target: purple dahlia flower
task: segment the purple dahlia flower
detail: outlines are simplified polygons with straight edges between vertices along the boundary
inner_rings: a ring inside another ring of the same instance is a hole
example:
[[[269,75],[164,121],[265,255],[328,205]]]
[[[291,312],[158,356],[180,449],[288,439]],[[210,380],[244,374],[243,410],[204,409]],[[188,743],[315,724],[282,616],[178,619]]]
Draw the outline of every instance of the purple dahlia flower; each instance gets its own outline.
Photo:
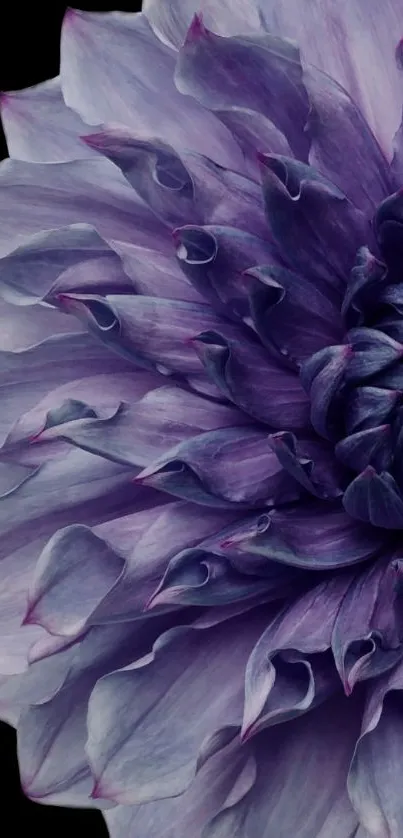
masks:
[[[100,808],[113,838],[401,838],[403,761],[403,127],[399,128],[403,97],[402,0],[205,0],[202,15],[197,0],[147,0],[143,14],[67,12],[63,27],[60,77],[30,90],[2,96],[2,112],[11,157],[0,166],[1,423],[0,706],[4,718],[17,726],[21,781],[28,796],[42,803]]]

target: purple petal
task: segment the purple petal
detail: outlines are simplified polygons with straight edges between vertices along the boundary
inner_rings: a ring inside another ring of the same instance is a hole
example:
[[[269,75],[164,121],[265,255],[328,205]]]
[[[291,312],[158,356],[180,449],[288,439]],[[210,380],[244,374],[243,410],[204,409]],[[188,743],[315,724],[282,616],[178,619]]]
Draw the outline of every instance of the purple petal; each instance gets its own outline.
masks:
[[[268,442],[284,469],[311,494],[322,499],[337,498],[343,493],[342,487],[346,485],[346,476],[334,460],[333,451],[324,444],[318,441],[297,440],[295,436],[288,432],[281,432],[270,435]]]
[[[368,466],[350,484],[343,497],[343,503],[346,510],[352,517],[371,524],[375,527],[381,527],[386,530],[403,529],[403,497],[399,487],[392,475],[387,470],[378,474],[373,466]]]
[[[399,400],[399,393],[395,391],[384,388],[367,385],[368,386],[356,387],[348,399],[347,403],[346,418],[346,425],[348,433],[358,432],[358,431],[376,427],[388,421]]]
[[[262,29],[262,22],[257,3],[251,2],[246,5],[240,0],[223,0],[219,3],[213,0],[173,0],[168,6],[161,0],[145,0],[144,11],[153,29],[163,42],[175,47],[179,48],[185,38],[188,28],[195,13],[202,10],[207,25],[212,27],[213,31],[226,36],[236,34],[244,35],[248,33],[255,33]]]
[[[119,128],[107,128],[101,132],[89,135],[84,138],[89,147],[101,153],[119,167],[126,179],[155,214],[171,227],[180,224],[184,219],[199,221],[198,208],[194,200],[194,188],[191,176],[178,154],[168,145],[161,141],[149,141],[134,137],[127,131]]]
[[[315,352],[333,343],[338,343],[342,336],[342,330],[340,316],[337,308],[318,284],[285,269],[274,265],[250,268],[246,274],[258,280],[251,292],[253,322],[264,345],[281,359],[292,366],[299,368],[300,364]]]
[[[27,582],[32,574],[36,561],[43,545],[43,540],[31,543],[10,555],[3,558],[0,564],[1,583],[0,592],[0,635],[1,639],[0,658],[0,674],[5,675],[11,675],[23,672],[27,669],[29,648],[45,633],[37,626],[21,626],[26,608]]]
[[[172,147],[161,141],[140,139],[126,130],[106,126],[102,131],[84,138],[87,144],[101,153],[118,166],[128,181],[158,217],[170,227],[188,223],[218,223],[230,224],[266,237],[268,233],[265,220],[260,188],[256,183],[241,175],[221,167],[206,157],[194,153],[182,152],[180,157]]]
[[[119,509],[121,515],[135,508],[140,509],[159,501],[132,484],[133,469],[112,463],[82,451],[81,450],[62,451],[62,456],[51,458],[35,469],[31,469],[26,478],[10,486],[0,496],[0,529],[3,535],[3,546],[1,552],[6,555],[29,540],[45,535],[49,536],[59,527],[74,523],[97,523],[108,518]],[[13,473],[11,467],[7,464],[7,473]]]
[[[306,92],[302,82],[302,72],[298,50],[293,44],[267,34],[262,39],[254,41],[237,37],[223,38],[206,29],[200,16],[196,15],[188,31],[185,42],[179,53],[175,77],[178,88],[182,93],[194,97],[204,106],[219,111],[234,107],[247,108],[261,113],[272,121],[286,137],[292,149],[302,157],[306,157],[308,145],[303,131],[309,108]],[[288,102],[288,107],[284,108],[284,101]]]
[[[277,580],[247,576],[239,572],[223,557],[210,554],[201,547],[183,551],[171,560],[163,578],[147,604],[147,611],[159,606],[185,605],[222,607],[231,603],[241,602],[249,599],[255,601],[257,596],[266,596],[268,600],[282,598],[290,587],[286,575],[279,572]]]
[[[402,656],[401,641],[401,627],[398,621],[398,611],[400,607],[399,587],[402,570],[399,562],[391,562],[381,560],[365,573],[358,576],[351,584],[342,603],[335,622],[332,639],[332,647],[335,660],[346,694],[350,695],[357,681],[375,677],[394,666]]]
[[[9,156],[13,158],[33,162],[55,162],[92,157],[93,153],[80,139],[87,126],[72,110],[66,107],[61,91],[60,78],[58,77],[26,89],[2,94],[0,104],[2,122],[7,141]]]
[[[182,795],[136,806],[117,806],[105,812],[105,818],[111,838],[125,838],[129,835],[147,835],[147,838],[190,838],[202,838],[202,832],[208,821],[216,815],[224,805],[237,784],[242,785],[247,783],[250,772],[253,778],[253,765],[249,751],[242,749],[237,742],[228,745],[216,753],[202,766],[188,790]]]
[[[269,225],[282,258],[292,269],[315,279],[321,288],[335,299],[343,292],[350,271],[354,263],[357,249],[365,242],[367,231],[362,216],[339,189],[323,178],[311,167],[290,159],[262,154],[261,159],[265,204]],[[341,239],[345,245],[340,249]]]
[[[311,407],[310,416],[312,425],[318,434],[326,439],[331,440],[337,439],[340,435],[340,392],[346,372],[351,362],[352,351],[350,345],[339,345],[325,348],[316,353],[303,364],[301,371],[301,381],[306,391],[310,395]]]
[[[229,534],[223,543],[223,548],[231,550],[235,549],[251,554],[298,567],[315,570],[336,568],[355,564],[376,556],[384,542],[382,532],[354,521],[338,504],[311,501],[265,513],[253,522],[235,527],[233,536]]]
[[[252,786],[218,814],[204,833],[205,838],[256,838],[287,837],[293,835],[303,838],[351,838],[355,836],[358,819],[347,797],[346,782],[348,768],[358,731],[360,706],[336,697],[302,718],[271,728],[260,735],[253,750],[256,762],[256,779]]]
[[[78,223],[84,223],[95,227],[98,233],[107,240],[114,239],[126,241],[147,247],[171,250],[171,243],[164,227],[138,198],[118,169],[105,159],[94,159],[51,164],[34,164],[11,160],[2,161],[0,168],[0,194],[8,196],[1,202],[0,213],[1,228],[0,237],[0,256],[9,253],[33,234]]]
[[[160,637],[150,654],[130,666],[103,679],[94,687],[89,706],[89,736],[87,751],[96,780],[96,794],[127,804],[140,803],[180,794],[191,784],[203,742],[221,726],[238,726],[242,712],[242,680],[239,676],[246,662],[247,657],[263,626],[262,617],[249,615],[245,618],[235,618],[229,631],[227,622],[212,629],[198,630],[187,627],[173,629]],[[117,728],[115,721],[117,714],[122,721]]]
[[[101,297],[78,295],[61,295],[59,299],[62,309],[76,315],[103,341],[113,349],[137,365],[169,375],[173,373],[195,375],[201,374],[204,370],[191,341],[201,328],[214,329],[220,325],[220,320],[207,305],[175,300],[158,299],[153,297],[112,295],[105,298]]]
[[[295,39],[300,46],[304,59],[319,68],[339,82],[352,95],[370,125],[390,160],[392,139],[399,123],[402,97],[401,79],[395,58],[395,49],[402,34],[401,8],[398,0],[387,0],[380,6],[377,0],[363,0],[334,4],[333,0],[318,3],[307,0],[272,0],[262,3],[267,27],[281,36]],[[378,68],[376,74],[371,71],[374,67]]]
[[[403,825],[400,790],[402,781],[401,747],[403,738],[401,692],[403,688],[403,679],[402,664],[397,667],[369,688],[362,726],[361,736],[356,747],[348,780],[348,790],[350,798],[363,826],[371,836],[397,838],[401,832]]]
[[[75,292],[109,293],[115,289],[122,293],[133,291],[133,286],[128,276],[124,273],[120,258],[97,233],[95,229],[85,224],[73,224],[68,227],[37,234],[0,261],[0,267],[2,274],[0,292],[5,299],[20,305],[29,304],[45,300],[51,304],[58,293]]]
[[[55,534],[40,555],[29,592],[25,622],[42,625],[47,631],[74,637],[81,632],[86,625],[88,617],[121,575],[124,565],[124,558],[120,556],[103,540],[98,537],[87,527],[80,525],[72,525]]]
[[[386,470],[392,465],[394,450],[394,443],[391,424],[384,424],[377,427],[364,430],[351,435],[342,440],[336,445],[335,450],[337,458],[346,466],[358,472],[363,471],[369,464],[380,471]]]
[[[188,225],[175,230],[174,237],[178,261],[189,280],[194,286],[218,311],[236,320],[242,320],[248,324],[251,318],[251,300],[255,283],[243,272],[248,268],[270,258],[270,246],[260,238],[231,227],[206,226],[204,227]]]
[[[215,111],[216,116],[228,127],[240,146],[245,156],[249,172],[252,177],[259,179],[259,165],[257,152],[269,153],[291,157],[292,152],[284,135],[269,118],[258,112],[247,108],[232,107],[225,110],[219,110]]]
[[[289,719],[307,711],[327,697],[337,686],[334,669],[327,655],[323,654],[330,646],[333,626],[351,577],[341,577],[322,584],[284,608],[274,619],[259,639],[249,659],[246,671],[246,685],[243,727],[243,736],[249,737],[266,727]]]
[[[400,188],[396,193],[390,194],[377,208],[374,220],[374,226],[377,239],[382,256],[388,267],[388,278],[389,282],[400,282],[400,265],[402,257],[403,205],[402,192]],[[393,306],[393,296],[391,302]]]
[[[78,364],[83,378],[101,374],[111,375],[127,372],[128,366],[117,359],[98,342],[93,340],[90,335],[84,333],[70,334],[53,336],[37,344],[21,350],[0,352],[0,376],[3,400],[0,427],[2,434],[1,443],[6,438],[13,424],[26,412],[37,406],[39,400],[56,388],[71,382]]]
[[[403,115],[402,120],[393,140],[393,158],[391,168],[395,178],[397,187],[400,187],[403,183]]]
[[[312,140],[309,156],[309,162],[320,171],[345,193],[355,206],[371,217],[377,204],[392,191],[392,181],[387,160],[358,108],[344,89],[326,74],[317,71],[308,67],[303,76],[311,104],[311,109],[306,129]]]
[[[180,444],[169,451],[139,474],[136,480],[186,499],[209,505],[219,505],[230,508],[232,504],[239,504],[241,508],[268,506],[295,498],[299,491],[293,479],[287,477],[278,459],[268,446],[266,433],[245,427],[220,429],[200,434]]]
[[[380,294],[382,295],[383,286],[387,277],[385,265],[375,257],[367,247],[362,247],[357,254],[356,263],[351,271],[342,307],[342,313],[348,327],[365,325],[366,317],[372,315]]]
[[[125,273],[130,277],[135,293],[146,296],[153,296],[168,299],[175,299],[189,301],[203,302],[202,298],[187,280],[174,259],[171,252],[164,253],[128,243],[114,240],[112,244],[114,250],[120,256]]]
[[[193,343],[209,377],[224,395],[252,417],[273,427],[299,430],[308,426],[309,402],[297,376],[277,365],[257,343],[253,344],[245,339],[240,342],[226,338],[227,331],[221,325],[217,331],[205,331],[194,338]]]
[[[160,581],[171,558],[186,548],[193,548],[201,542],[221,530],[228,522],[233,520],[233,515],[222,510],[204,509],[202,516],[199,507],[184,503],[169,503],[162,507],[138,513],[125,519],[119,518],[112,525],[108,523],[100,525],[96,530],[97,534],[104,538],[126,556],[126,564],[124,572],[115,585],[98,605],[91,618],[96,622],[105,623],[109,621],[134,619],[141,615]],[[126,529],[126,543],[122,545],[122,531]]]
[[[233,408],[207,401],[179,388],[166,386],[151,390],[138,400],[132,389],[135,404],[122,404],[107,414],[97,410],[96,415],[73,416],[70,422],[66,416],[64,422],[41,428],[34,440],[35,443],[60,438],[88,451],[124,465],[147,466],[175,446],[208,430],[248,424],[248,418]],[[128,392],[124,397],[127,401]]]
[[[230,133],[214,116],[190,98],[184,99],[174,86],[175,53],[160,42],[151,29],[144,15],[118,12],[103,14],[70,10],[63,22],[61,44],[61,83],[66,104],[78,113],[87,124],[117,123],[135,130],[138,137],[146,139],[160,135],[163,123],[164,140],[179,149],[186,148],[206,154],[220,164],[237,169],[242,166],[242,156]],[[91,59],[90,66],[87,59],[90,53]]]
[[[392,366],[403,358],[403,345],[377,329],[361,327],[350,330],[346,337],[351,347],[351,351],[346,374],[347,381],[359,384]]]
[[[75,428],[78,422],[100,419],[101,422],[114,417],[123,401],[135,402],[141,399],[147,392],[160,384],[161,380],[158,375],[141,370],[133,374],[132,368],[128,374],[112,368],[110,374],[106,373],[105,359],[101,355],[99,369],[104,369],[104,374],[90,375],[84,378],[69,381],[64,385],[47,390],[45,397],[31,409],[19,416],[6,438],[3,449],[8,454],[19,448],[28,446],[44,441],[48,442],[62,437],[64,432],[69,430],[73,421]],[[92,370],[96,369],[94,356]],[[80,372],[87,372],[84,366]]]
[[[22,785],[27,795],[33,799],[44,803],[69,806],[109,806],[107,801],[96,801],[89,796],[93,783],[85,750],[85,743],[87,734],[86,719],[88,701],[92,687],[97,679],[117,666],[125,666],[134,657],[143,655],[164,624],[157,620],[154,625],[132,626],[128,633],[127,626],[95,627],[77,644],[68,650],[65,665],[64,679],[50,700],[24,710],[19,720],[18,731],[18,751]],[[46,660],[49,667],[59,668],[58,654]]]

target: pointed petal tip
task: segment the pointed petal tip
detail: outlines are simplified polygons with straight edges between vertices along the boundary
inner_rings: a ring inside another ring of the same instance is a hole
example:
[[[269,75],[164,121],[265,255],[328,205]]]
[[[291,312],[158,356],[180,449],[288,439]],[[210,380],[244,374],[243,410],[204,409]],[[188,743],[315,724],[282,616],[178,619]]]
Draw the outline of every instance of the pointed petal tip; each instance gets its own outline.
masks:
[[[185,45],[193,43],[199,40],[207,35],[208,31],[204,25],[203,16],[201,12],[195,14],[187,32],[185,41]]]
[[[105,794],[103,792],[100,779],[99,781],[98,779],[95,783],[93,788],[89,796],[92,799],[97,800],[105,797]]]
[[[27,609],[25,614],[21,622],[21,626],[36,625],[40,625],[39,621],[35,612],[36,603],[34,602],[32,603],[28,603]]]
[[[63,23],[72,23],[77,19],[84,16],[84,13],[80,10],[71,7],[67,7],[65,13]]]

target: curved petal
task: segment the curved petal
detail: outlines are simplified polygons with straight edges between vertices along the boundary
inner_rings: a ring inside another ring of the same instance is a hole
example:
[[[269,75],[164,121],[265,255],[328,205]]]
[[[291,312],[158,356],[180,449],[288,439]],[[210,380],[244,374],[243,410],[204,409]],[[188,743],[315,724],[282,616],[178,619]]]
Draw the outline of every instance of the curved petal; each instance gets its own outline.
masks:
[[[386,158],[358,108],[345,90],[326,74],[321,73],[314,68],[307,67],[304,74],[304,80],[310,99],[311,107],[307,123],[307,131],[311,138],[309,161],[344,192],[352,203],[371,218],[377,204],[392,191],[393,181]]]
[[[193,344],[209,377],[223,394],[227,398],[248,414],[259,421],[280,429],[300,430],[307,427],[309,422],[309,401],[297,376],[292,372],[281,368],[258,343],[253,343],[241,335],[242,340],[227,337],[228,331],[220,324],[218,331],[205,331],[193,338]]]
[[[28,666],[28,653],[33,643],[44,635],[43,630],[37,626],[31,626],[21,627],[26,607],[27,587],[37,559],[43,545],[43,540],[32,542],[8,556],[4,557],[0,563],[0,671],[1,675],[14,675],[25,671]]]
[[[317,351],[325,346],[339,342],[342,336],[342,325],[338,309],[328,297],[325,290],[319,284],[277,265],[263,265],[246,270],[247,276],[258,281],[251,284],[250,292],[253,323],[264,345],[279,358],[298,369],[301,363]]]
[[[160,136],[162,124],[164,139],[180,149],[187,148],[204,153],[222,165],[234,168],[242,167],[242,155],[230,133],[214,116],[191,99],[184,99],[174,86],[175,54],[156,37],[143,14],[115,12],[105,13],[84,12],[70,9],[66,14],[62,28],[61,51],[61,81],[63,93],[67,105],[77,111],[84,121],[92,125],[108,122],[119,123],[135,130],[138,136],[146,139]],[[91,62],[87,61],[91,53]]]
[[[174,230],[174,237],[177,258],[185,274],[194,286],[216,309],[232,319],[250,324],[253,307],[254,286],[260,284],[249,279],[249,272],[245,273],[246,269],[272,258],[270,244],[260,238],[235,227],[209,225],[203,226],[187,225]]]
[[[363,826],[372,838],[398,838],[403,827],[403,820],[400,791],[402,780],[402,763],[400,757],[403,737],[402,710],[403,668],[401,664],[374,684],[369,690],[362,725],[361,736],[356,746],[348,780],[348,790],[350,798]]]
[[[253,749],[256,765],[255,782],[233,801],[229,799],[227,804],[206,829],[203,838],[271,838],[288,838],[292,835],[305,838],[355,838],[358,820],[346,794],[346,779],[350,760],[359,728],[360,703],[336,697],[299,719],[270,728],[259,736]]]
[[[25,348],[0,351],[0,389],[2,397],[2,408],[0,420],[0,441],[3,445],[12,427],[21,416],[38,405],[38,401],[56,388],[66,385],[67,390],[63,395],[68,396],[68,384],[74,379],[76,364],[80,364],[80,372],[84,379],[99,374],[111,375],[127,372],[130,365],[124,364],[89,335],[85,333],[66,333],[50,337],[37,344]],[[149,380],[145,388],[144,393],[148,388]],[[37,426],[30,430],[38,431]]]
[[[381,5],[375,0],[341,0],[336,3],[331,0],[260,0],[267,27],[281,36],[294,39],[300,46],[304,59],[334,78],[347,90],[359,106],[389,158],[392,156],[392,139],[400,121],[402,97],[402,82],[395,56],[396,48],[403,33],[400,0],[387,0]]]
[[[354,264],[357,249],[366,242],[367,230],[363,216],[338,188],[321,176],[314,168],[290,159],[277,157],[273,155],[260,155],[266,213],[271,231],[281,257],[293,270],[314,278],[322,290],[327,291],[333,300],[339,301],[339,294],[344,292],[349,273]]]
[[[242,776],[251,773],[253,779],[253,765],[250,753],[247,749],[241,749],[236,741],[224,747],[211,757],[200,769],[188,790],[182,795],[136,806],[117,806],[105,812],[105,818],[111,838],[125,838],[136,835],[145,835],[149,838],[193,838],[202,838],[204,828],[210,819],[216,815],[225,804],[230,794],[235,798],[234,790],[238,782],[242,786]]]
[[[85,142],[109,159],[118,166],[128,181],[155,213],[160,218],[170,227],[187,223],[210,223],[232,225],[266,238],[268,234],[264,214],[260,188],[255,182],[244,176],[218,165],[204,155],[187,152],[178,153],[168,144],[159,140],[141,139],[126,129],[105,126],[102,130],[85,137]]]
[[[66,106],[61,91],[60,78],[56,77],[32,87],[18,91],[3,93],[0,98],[0,111],[10,157],[31,162],[55,162],[92,157],[93,153],[79,138],[88,128],[76,113]]]
[[[354,521],[337,503],[310,501],[273,510],[263,514],[258,518],[238,524],[222,539],[222,548],[226,551],[236,551],[298,567],[315,570],[335,569],[355,564],[377,556],[384,545],[384,535],[381,531]]]
[[[92,614],[93,621],[101,623],[134,619],[141,615],[160,581],[171,558],[186,548],[190,549],[217,533],[230,522],[234,520],[234,515],[223,510],[204,509],[201,516],[199,506],[185,503],[169,503],[159,508],[147,510],[128,517],[126,526],[130,543],[125,545],[126,566],[124,572]],[[96,533],[120,550],[121,533],[125,526],[125,519],[120,518],[113,524],[112,531],[109,523],[97,526]]]
[[[202,297],[190,284],[172,257],[172,252],[166,253],[125,242],[113,240],[110,245],[120,257],[125,273],[130,277],[135,293],[146,296],[153,296],[168,299],[202,302]]]
[[[192,340],[197,334],[200,328],[217,328],[220,324],[220,319],[207,305],[177,300],[159,299],[154,297],[113,295],[104,298],[94,296],[63,294],[57,298],[62,310],[76,315],[98,337],[118,353],[139,366],[158,371],[164,375],[200,375],[203,371],[203,366],[196,353]]]
[[[39,557],[28,594],[25,623],[42,625],[47,631],[74,637],[84,629],[88,616],[117,580],[124,566],[124,559],[115,552],[107,543],[92,532],[88,527],[81,525],[72,525],[57,532],[48,543]]]
[[[179,48],[185,39],[186,33],[193,17],[196,12],[202,12],[207,26],[211,26],[214,32],[225,36],[237,34],[242,35],[257,32],[262,29],[263,22],[259,10],[258,4],[253,0],[246,4],[240,0],[223,0],[219,3],[215,0],[174,0],[167,6],[163,0],[145,0],[143,10],[154,30],[164,43]]]
[[[94,226],[99,234],[107,240],[114,239],[171,251],[172,245],[164,227],[137,196],[118,169],[105,159],[93,159],[50,164],[35,164],[12,160],[2,161],[0,165],[0,255],[8,254],[16,247],[26,242],[27,237],[39,232],[78,223],[85,223]]]
[[[245,575],[234,569],[224,557],[209,554],[201,548],[186,550],[171,560],[161,582],[147,604],[147,612],[159,606],[172,606],[183,605],[220,607],[246,600],[255,601],[257,596],[266,597],[268,601],[282,598],[291,587],[280,573],[277,586],[273,579],[269,580]]]
[[[19,305],[32,304],[44,301],[52,303],[58,293],[73,292],[109,293],[114,290],[122,293],[133,292],[133,286],[128,276],[124,273],[120,258],[106,243],[89,224],[73,224],[72,225],[43,233],[38,233],[29,238],[25,243],[0,260],[0,294],[7,300]]]
[[[118,508],[121,515],[135,508],[140,509],[159,503],[159,499],[133,484],[132,480],[135,470],[113,463],[79,450],[61,451],[61,456],[51,458],[38,467],[30,469],[30,473],[22,480],[8,487],[0,496],[0,530],[3,536],[0,553],[5,556],[34,538],[49,535],[59,527],[74,523],[98,523],[115,515]],[[7,475],[14,473],[7,463],[6,470]]]
[[[201,629],[186,627],[173,629],[160,637],[150,654],[130,666],[99,681],[92,694],[89,707],[87,751],[96,780],[95,794],[126,804],[146,802],[179,794],[191,784],[203,743],[221,726],[239,726],[242,709],[242,680],[240,676],[250,650],[264,624],[264,617],[250,614],[210,629]],[[115,722],[117,713],[121,721],[118,728]]]
[[[85,742],[87,733],[86,720],[88,701],[92,688],[97,679],[117,666],[125,666],[134,657],[144,654],[165,624],[158,620],[153,623],[132,626],[128,632],[127,626],[95,627],[74,647],[68,657],[68,664],[59,688],[48,701],[23,709],[18,725],[18,753],[22,785],[27,795],[32,799],[48,804],[75,806],[98,806],[103,809],[108,806],[108,801],[96,801],[90,795],[93,781],[85,752]],[[47,660],[48,666],[58,668],[57,654]]]
[[[351,482],[344,494],[343,503],[346,510],[352,517],[371,524],[375,527],[381,527],[386,530],[403,529],[403,496],[396,481],[390,473],[386,471],[378,473],[373,466],[369,465]]]
[[[231,38],[218,36],[206,28],[200,15],[195,15],[183,45],[179,52],[175,75],[176,86],[183,93],[194,97],[203,105],[214,110],[222,111],[232,107],[244,107],[260,113],[269,118],[286,137],[295,154],[306,160],[308,143],[304,130],[309,108],[307,95],[302,80],[302,72],[298,49],[291,42],[266,34],[263,39]]]
[[[116,415],[122,402],[137,402],[149,391],[161,383],[159,376],[142,370],[127,373],[112,368],[113,375],[107,373],[104,366],[99,363],[100,374],[69,381],[65,384],[51,388],[40,402],[26,412],[22,412],[8,434],[3,447],[3,453],[9,454],[24,447],[24,456],[27,452],[27,445],[36,446],[38,442],[47,442],[59,439],[70,429],[72,422],[74,427],[84,420],[106,421]],[[95,372],[96,364],[87,371]],[[38,455],[41,450],[37,448]],[[86,372],[84,367],[81,372]]]

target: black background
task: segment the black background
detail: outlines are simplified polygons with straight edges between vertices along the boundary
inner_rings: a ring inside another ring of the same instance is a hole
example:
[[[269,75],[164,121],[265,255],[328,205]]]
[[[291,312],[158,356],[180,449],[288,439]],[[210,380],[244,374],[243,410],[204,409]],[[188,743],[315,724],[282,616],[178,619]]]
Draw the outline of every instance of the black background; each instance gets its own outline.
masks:
[[[21,89],[57,75],[59,67],[59,41],[61,24],[67,5],[51,1],[48,6],[44,3],[34,2],[27,4],[9,3],[1,13],[0,22],[2,35],[0,46],[0,91]],[[60,830],[86,834],[90,838],[106,838],[107,831],[100,813],[39,805],[27,800],[21,792],[16,755],[15,733],[13,729],[0,723],[1,818],[0,833],[6,835],[18,834],[28,827],[31,834],[47,838],[55,838]],[[140,2],[122,3],[86,3],[82,0],[76,7],[90,11],[109,11],[115,9],[126,11],[139,11]],[[2,132],[0,138],[0,159],[8,155]]]

